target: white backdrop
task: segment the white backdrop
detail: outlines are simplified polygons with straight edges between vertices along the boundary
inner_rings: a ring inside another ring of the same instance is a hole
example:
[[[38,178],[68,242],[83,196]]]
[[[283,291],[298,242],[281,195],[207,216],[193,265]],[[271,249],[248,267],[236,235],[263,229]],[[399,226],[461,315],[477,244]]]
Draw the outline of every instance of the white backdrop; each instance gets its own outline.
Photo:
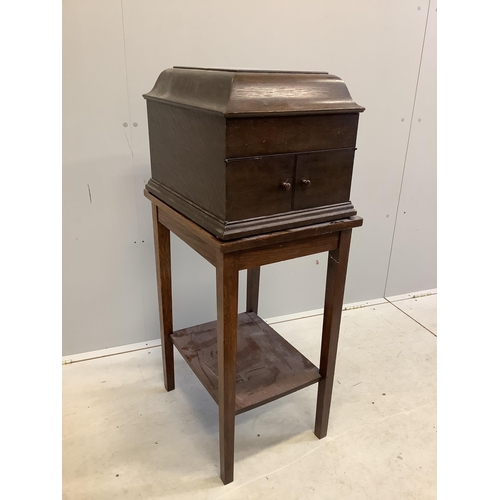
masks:
[[[214,67],[327,71],[344,79],[354,100],[366,108],[360,119],[351,201],[365,221],[362,228],[354,230],[345,301],[354,302],[436,287],[436,1],[398,0],[309,0],[252,1],[204,0],[63,0],[63,355],[159,338],[159,328],[150,205],[142,193],[150,174],[146,108],[142,95],[150,90],[161,70],[176,65]],[[326,263],[325,255],[316,255],[262,268],[260,314],[265,317],[322,308]],[[174,329],[215,319],[215,271],[210,265],[174,236],[173,243]],[[240,274],[240,307],[244,306],[245,273]]]

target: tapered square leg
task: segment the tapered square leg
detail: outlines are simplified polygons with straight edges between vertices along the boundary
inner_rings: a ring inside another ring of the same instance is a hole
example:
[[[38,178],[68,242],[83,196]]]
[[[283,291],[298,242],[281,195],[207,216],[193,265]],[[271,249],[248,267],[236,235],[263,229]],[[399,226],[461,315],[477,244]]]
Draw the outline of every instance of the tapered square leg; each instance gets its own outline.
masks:
[[[167,391],[172,391],[175,387],[174,372],[174,359],[173,344],[171,340],[170,335],[173,331],[172,298],[171,269],[170,236],[170,231],[158,221],[158,210],[157,206],[153,204],[153,223],[155,247],[156,267],[160,321],[163,365],[164,384]]]
[[[351,229],[341,231],[338,249],[329,252],[328,259],[322,339],[319,371],[322,378],[319,382],[315,426],[314,432],[319,439],[323,438],[327,434],[336,359],[345,284],[351,235]]]
[[[258,315],[259,284],[260,286],[260,266],[253,268],[247,270],[247,291],[246,312],[252,312]]]
[[[234,467],[235,410],[236,374],[237,340],[238,288],[238,270],[232,257],[219,253],[216,269],[217,291],[217,335],[218,357],[219,429],[220,453],[220,476],[223,483],[227,484],[233,481]]]

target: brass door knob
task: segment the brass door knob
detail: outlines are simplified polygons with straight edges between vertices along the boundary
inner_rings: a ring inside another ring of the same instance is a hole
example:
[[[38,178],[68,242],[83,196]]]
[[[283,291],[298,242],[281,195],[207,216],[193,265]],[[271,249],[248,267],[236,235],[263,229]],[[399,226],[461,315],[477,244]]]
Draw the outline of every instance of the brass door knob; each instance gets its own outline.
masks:
[[[311,181],[308,179],[302,179],[302,181],[301,182],[304,187],[309,187],[311,185]]]
[[[286,190],[287,190],[287,191],[291,189],[291,183],[287,181],[285,181],[281,183],[281,187]]]

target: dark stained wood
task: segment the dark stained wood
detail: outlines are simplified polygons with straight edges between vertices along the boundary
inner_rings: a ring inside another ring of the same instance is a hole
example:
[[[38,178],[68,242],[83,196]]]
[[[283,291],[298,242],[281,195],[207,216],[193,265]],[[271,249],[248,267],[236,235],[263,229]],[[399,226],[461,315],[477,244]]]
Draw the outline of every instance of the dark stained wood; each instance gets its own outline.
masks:
[[[344,82],[337,76],[317,72],[255,71],[178,67],[162,72],[153,89],[144,96],[147,100],[152,177],[145,187],[149,192],[198,224],[222,241],[226,241],[354,216],[356,212],[348,197],[352,168],[343,168],[345,161],[335,161],[342,166],[327,168],[328,162],[317,161],[318,156],[301,156],[313,152],[318,155],[328,151],[355,147],[359,115],[364,109],[353,101]],[[304,189],[301,183],[303,173],[312,176],[310,189]]]
[[[153,89],[143,97],[150,101],[157,101],[177,106],[200,110],[207,113],[218,113],[226,116],[237,115],[287,115],[321,113],[360,113],[365,109],[354,102],[345,84],[339,77],[322,72],[258,71],[204,68],[175,67],[161,72]]]
[[[236,115],[257,116],[264,114],[287,115],[318,113],[351,113],[360,114],[364,109],[353,101],[344,82],[338,77],[334,75],[313,73],[308,74],[300,73],[251,73],[237,72],[233,78],[230,98],[225,112],[226,116]]]
[[[356,216],[343,220],[333,221],[259,235],[226,242],[221,241],[190,220],[179,213],[145,190],[144,194],[154,205],[159,207],[159,221],[211,263],[215,265],[217,252],[229,253],[268,246],[326,234],[336,233],[345,229],[362,226],[363,221],[361,217]]]
[[[349,201],[355,149],[343,149],[331,151],[297,155],[297,160],[295,182],[295,193],[293,203],[293,209],[298,210],[311,208],[323,205],[332,205]]]
[[[220,247],[221,252],[226,253],[251,249],[292,241],[296,241],[314,236],[333,233],[348,229],[362,226],[363,222],[362,218],[358,216],[354,216],[347,219],[333,221],[290,229],[257,236],[248,237],[222,243]]]
[[[225,121],[222,116],[211,115],[193,110],[185,110],[166,104],[150,101],[148,107],[149,135],[152,177],[159,183],[164,185],[188,200],[217,217],[225,219]]]
[[[291,241],[283,243],[278,243],[258,248],[245,250],[234,254],[239,269],[246,269],[272,263],[280,262],[286,260],[331,250],[337,248],[339,238],[338,233],[331,233],[313,237],[305,238],[295,242]]]
[[[245,159],[227,162],[227,196],[226,219],[230,221],[235,221],[290,211],[292,204],[292,190],[294,163],[294,157],[287,155],[281,156]],[[288,190],[283,186],[288,182]]]
[[[320,369],[321,379],[318,386],[318,393],[315,426],[315,434],[320,439],[327,435],[336,360],[342,310],[343,299],[347,269],[349,250],[352,230],[348,229],[341,232],[338,250],[329,252],[327,272],[324,313],[320,361]]]
[[[231,118],[227,120],[226,133],[226,158],[245,157],[283,153],[294,153],[298,152],[355,147],[358,122],[358,114],[331,114],[329,115],[279,116],[247,118]]]
[[[216,261],[216,256],[220,243],[216,238],[202,228],[171,208],[160,200],[159,200],[147,191],[144,191],[145,195],[158,209],[158,220],[192,248],[212,264],[215,265]]]
[[[326,208],[322,207],[316,210],[309,210],[305,213],[299,212],[289,212],[239,221],[223,221],[215,218],[208,213],[153,179],[146,184],[146,189],[149,193],[172,207],[177,211],[183,214],[191,220],[201,226],[222,241],[228,241],[243,237],[296,227],[303,224],[314,223],[348,217],[357,214],[351,203]],[[256,196],[251,204],[258,205]]]
[[[234,75],[228,72],[216,71],[196,71],[177,68],[170,68],[163,71],[159,76],[152,90],[143,96],[148,102],[155,101],[190,110],[201,111],[207,114],[217,114],[222,115],[227,107],[227,103],[230,99],[231,85]]]
[[[231,254],[226,255],[218,253],[216,269],[217,293],[217,320],[216,324],[217,340],[217,356],[219,423],[220,463],[220,476],[223,483],[227,484],[233,481],[234,457],[236,377],[238,309],[238,272]]]
[[[146,185],[146,191],[202,227],[206,229],[212,234],[219,238],[224,238],[227,223],[223,221],[186,198],[177,193],[163,184],[154,179],[150,179]]]
[[[318,369],[273,329],[254,313],[240,313],[238,317],[238,331],[236,373],[236,414],[242,413],[279,398],[316,382],[320,378]],[[174,344],[216,402],[219,401],[217,342],[216,335],[216,321],[173,332],[172,337]]]
[[[229,241],[239,238],[289,229],[299,226],[343,219],[355,216],[357,212],[351,202],[339,203],[329,206],[325,206],[304,210],[291,211],[237,221],[223,221],[216,218],[207,212],[155,180],[151,179],[146,186],[147,192],[170,206],[210,232],[222,241]],[[257,207],[259,198],[257,194],[249,203]]]
[[[234,457],[235,415],[254,408],[319,381],[315,428],[315,433],[320,439],[326,435],[331,401],[344,287],[352,228],[362,225],[363,219],[357,217],[350,202],[337,203],[323,207],[316,207],[236,221],[217,221],[208,212],[195,207],[189,200],[183,198],[188,214],[198,214],[189,219],[164,202],[147,189],[144,194],[152,203],[162,328],[162,338],[165,385],[168,391],[174,389],[173,348],[174,344],[219,406],[220,477],[225,485],[233,480]],[[319,370],[257,316],[260,266],[329,250],[324,319]],[[217,321],[177,331],[172,333],[172,301],[170,259],[170,230],[216,267],[217,289]],[[294,184],[291,188],[292,196],[298,194],[297,175],[310,175],[311,186],[317,172],[319,181],[334,167],[330,161],[338,152],[312,152],[307,161],[298,159],[309,155],[282,155],[277,158],[294,158]],[[248,268],[247,312],[238,316],[238,272]],[[215,236],[196,223],[202,219],[222,229],[222,238],[246,233],[252,236],[225,241]],[[237,194],[245,190],[244,184],[237,178],[231,189]],[[147,184],[154,193],[163,189],[156,179]],[[329,194],[318,190],[315,197],[323,202]],[[168,200],[181,198],[168,188]],[[335,221],[332,212],[338,217],[343,213],[350,213],[348,217]],[[228,170],[247,159],[227,163]],[[276,155],[271,163],[261,162],[271,170],[276,161]],[[255,202],[259,201],[259,190],[253,187]],[[248,196],[245,202],[249,211],[252,197]],[[346,167],[347,160],[337,162]],[[346,180],[342,187],[345,198]],[[342,179],[342,171],[334,177]],[[265,172],[259,182],[265,182]],[[283,230],[270,232],[271,228]],[[305,197],[302,204],[308,205]]]
[[[304,210],[293,211],[234,222],[230,221],[215,228],[217,237],[224,241],[229,241],[250,236],[259,235],[315,224],[354,217],[357,213],[351,202],[347,202],[330,206]],[[258,196],[253,202],[258,205]]]
[[[291,211],[236,221],[223,221],[213,216],[205,210],[161,184],[154,179],[150,179],[146,186],[146,191],[151,195],[169,205],[208,231],[222,241],[229,241],[248,236],[258,235],[307,225],[339,220],[355,216],[356,212],[351,202],[338,203],[331,205],[302,210]],[[255,206],[258,211],[260,197],[257,195],[247,201],[247,206]],[[231,197],[237,199],[236,195]]]
[[[152,202],[162,337],[163,368],[166,390],[174,389],[173,350],[174,344],[219,406],[220,475],[224,484],[233,482],[235,415],[254,408],[319,381],[315,433],[321,439],[327,433],[351,231],[363,223],[349,199],[359,114],[365,109],[353,102],[344,82],[338,77],[324,73],[229,70],[179,67],[162,72],[151,92],[143,96],[147,99],[152,175],[144,194]],[[324,317],[319,370],[257,316],[259,294],[260,266],[321,252],[329,251]],[[170,230],[216,267],[217,293],[217,321],[173,332],[170,248]],[[238,271],[247,268],[247,312],[238,316]]]
[[[158,296],[160,323],[164,384],[167,391],[172,391],[175,387],[174,374],[174,358],[172,341],[170,336],[173,331],[172,296],[171,275],[170,232],[166,227],[159,223],[158,218],[158,206],[152,205],[153,226],[154,236],[157,279]]]
[[[246,312],[252,312],[258,315],[258,301],[259,297],[260,275],[260,267],[255,267],[247,270],[247,289]]]

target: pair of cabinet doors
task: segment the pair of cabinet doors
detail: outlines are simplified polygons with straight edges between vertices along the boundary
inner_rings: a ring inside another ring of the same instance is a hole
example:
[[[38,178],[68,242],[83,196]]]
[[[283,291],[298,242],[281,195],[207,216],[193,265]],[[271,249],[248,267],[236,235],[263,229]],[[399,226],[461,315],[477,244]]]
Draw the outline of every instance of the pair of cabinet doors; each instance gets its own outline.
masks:
[[[333,150],[276,155],[226,160],[227,168],[226,174],[227,220],[232,221],[337,204],[349,201],[355,148],[346,148]]]

